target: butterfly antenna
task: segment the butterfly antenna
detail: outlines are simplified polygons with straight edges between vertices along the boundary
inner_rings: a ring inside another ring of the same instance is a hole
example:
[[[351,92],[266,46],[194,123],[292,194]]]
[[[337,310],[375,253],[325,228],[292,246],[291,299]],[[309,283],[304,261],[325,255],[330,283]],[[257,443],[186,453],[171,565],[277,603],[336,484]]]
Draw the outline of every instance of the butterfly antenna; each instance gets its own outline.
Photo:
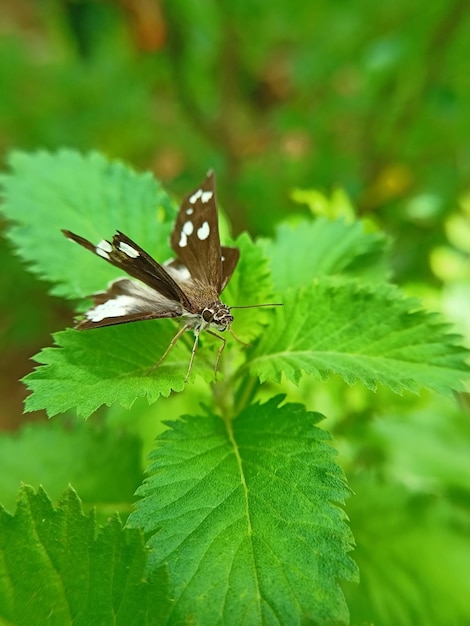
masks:
[[[269,307],[282,306],[285,304],[281,303],[262,303],[264,304],[246,305],[230,306],[227,308],[232,309],[255,308],[262,307]]]

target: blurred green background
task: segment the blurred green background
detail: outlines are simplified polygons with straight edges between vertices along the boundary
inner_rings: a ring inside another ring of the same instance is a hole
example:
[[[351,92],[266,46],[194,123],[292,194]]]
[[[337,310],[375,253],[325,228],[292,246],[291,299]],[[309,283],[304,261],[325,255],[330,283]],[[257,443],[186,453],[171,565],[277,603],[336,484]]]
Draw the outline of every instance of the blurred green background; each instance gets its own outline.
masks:
[[[65,146],[85,151],[96,149],[142,170],[151,170],[177,198],[197,184],[210,166],[216,169],[219,199],[237,232],[246,229],[253,235],[272,235],[277,222],[318,211],[321,204],[314,188],[329,197],[342,188],[369,228],[382,229],[393,237],[393,280],[432,309],[442,311],[470,343],[470,10],[467,0],[302,1],[129,0],[3,0],[0,23],[0,147],[3,157],[11,150],[55,149]],[[461,538],[470,534],[469,436],[464,393],[459,405],[432,396],[398,399],[382,389],[376,396],[358,388],[347,389],[337,381],[310,389],[308,380],[303,386],[304,397],[316,396],[310,405],[325,411],[356,496],[348,506],[359,547],[355,554],[362,571],[361,593],[391,618],[383,624],[462,624],[450,618],[443,597],[456,607],[455,615],[468,615]],[[52,341],[50,333],[72,324],[71,306],[47,295],[47,286],[28,274],[4,238],[0,247],[0,429],[17,430],[24,419],[46,420],[43,415],[21,416],[25,391],[18,379],[32,369],[30,357]],[[367,601],[363,613],[354,587],[355,623],[364,623],[371,615]],[[137,402],[133,419],[146,410]],[[396,598],[405,597],[402,617]]]

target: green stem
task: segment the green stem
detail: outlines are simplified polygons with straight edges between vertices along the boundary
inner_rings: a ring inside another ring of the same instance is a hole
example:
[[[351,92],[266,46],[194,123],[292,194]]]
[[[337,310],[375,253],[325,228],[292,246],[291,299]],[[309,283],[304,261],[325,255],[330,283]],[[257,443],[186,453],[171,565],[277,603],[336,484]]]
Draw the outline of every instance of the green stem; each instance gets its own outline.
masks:
[[[248,375],[243,378],[239,387],[238,393],[236,394],[234,406],[235,414],[239,413],[251,403],[255,396],[259,388],[260,384],[258,378]]]

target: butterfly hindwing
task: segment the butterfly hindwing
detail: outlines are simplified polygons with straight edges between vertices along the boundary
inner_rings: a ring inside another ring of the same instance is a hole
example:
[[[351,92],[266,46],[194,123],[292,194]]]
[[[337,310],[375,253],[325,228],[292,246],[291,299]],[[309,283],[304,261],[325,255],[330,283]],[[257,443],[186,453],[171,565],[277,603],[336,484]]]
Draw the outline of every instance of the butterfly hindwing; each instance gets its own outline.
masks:
[[[92,296],[94,304],[84,315],[83,319],[79,320],[77,328],[83,330],[131,322],[162,318],[177,317],[182,316],[183,308],[181,304],[173,300],[169,300],[145,285],[137,283],[132,280],[124,278],[113,281],[105,292],[100,292]]]
[[[223,290],[229,281],[233,273],[238,262],[240,256],[240,252],[238,248],[228,247],[221,247],[222,272],[222,276],[221,291]]]

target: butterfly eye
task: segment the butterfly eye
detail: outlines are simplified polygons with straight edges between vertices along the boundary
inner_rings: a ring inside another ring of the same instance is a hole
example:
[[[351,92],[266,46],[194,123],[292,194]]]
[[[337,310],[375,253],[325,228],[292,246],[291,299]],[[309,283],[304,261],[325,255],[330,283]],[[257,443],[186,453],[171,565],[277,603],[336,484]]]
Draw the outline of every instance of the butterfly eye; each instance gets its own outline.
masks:
[[[209,308],[208,310],[207,308],[203,310],[202,315],[204,321],[209,322],[213,320],[213,313]]]

